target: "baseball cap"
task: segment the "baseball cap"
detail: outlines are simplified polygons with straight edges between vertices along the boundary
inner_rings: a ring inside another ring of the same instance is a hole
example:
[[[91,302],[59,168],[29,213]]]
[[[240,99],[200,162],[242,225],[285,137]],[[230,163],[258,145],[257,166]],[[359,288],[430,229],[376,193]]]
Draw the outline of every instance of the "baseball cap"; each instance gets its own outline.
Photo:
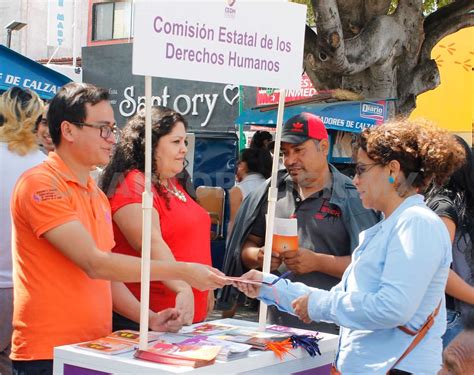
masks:
[[[282,131],[281,142],[284,142],[292,144],[299,144],[311,139],[321,140],[324,139],[328,139],[328,134],[323,122],[319,117],[313,114],[305,112],[304,112],[292,117],[285,122]],[[271,148],[275,144],[272,141]]]

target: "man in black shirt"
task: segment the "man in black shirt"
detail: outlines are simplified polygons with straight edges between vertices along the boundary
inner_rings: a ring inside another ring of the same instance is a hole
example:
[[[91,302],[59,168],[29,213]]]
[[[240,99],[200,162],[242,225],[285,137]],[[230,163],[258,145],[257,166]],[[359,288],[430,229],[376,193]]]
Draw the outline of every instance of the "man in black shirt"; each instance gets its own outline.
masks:
[[[376,223],[379,217],[373,212],[363,208],[351,180],[336,170],[327,160],[329,145],[328,135],[323,123],[317,116],[306,112],[288,119],[283,128],[281,142],[283,161],[288,173],[279,183],[275,217],[284,218],[297,217],[298,224],[299,249],[295,251],[287,251],[280,254],[272,254],[271,271],[283,272],[290,269],[293,273],[288,279],[328,290],[339,282],[341,277],[351,260],[351,254],[358,243],[358,234]],[[266,193],[265,202],[259,205],[257,214],[241,247],[241,261],[246,269],[261,268],[263,263],[263,250],[266,227],[265,216],[267,210]],[[269,309],[270,323],[296,327],[318,329],[326,332],[337,333],[337,327],[324,323],[313,323],[311,327],[299,321],[297,317],[278,311],[272,305]],[[241,220],[240,225],[246,224]]]

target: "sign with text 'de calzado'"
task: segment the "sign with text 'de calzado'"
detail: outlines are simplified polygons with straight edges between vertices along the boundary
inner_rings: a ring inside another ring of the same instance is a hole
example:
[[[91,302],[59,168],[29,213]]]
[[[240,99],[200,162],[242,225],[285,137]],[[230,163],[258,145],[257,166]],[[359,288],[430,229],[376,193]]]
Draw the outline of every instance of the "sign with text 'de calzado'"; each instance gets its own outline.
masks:
[[[135,2],[133,61],[133,74],[223,83],[235,83],[244,85],[285,88],[290,89],[299,87],[303,60],[303,52],[306,12],[306,6],[277,0],[269,1],[220,0],[208,1],[158,1],[140,0]]]

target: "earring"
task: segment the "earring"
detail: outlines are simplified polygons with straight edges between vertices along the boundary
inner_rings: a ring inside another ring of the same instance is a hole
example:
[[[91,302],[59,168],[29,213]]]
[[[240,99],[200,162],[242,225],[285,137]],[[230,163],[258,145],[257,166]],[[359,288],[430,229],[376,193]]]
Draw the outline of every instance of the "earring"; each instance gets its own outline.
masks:
[[[390,184],[394,184],[395,180],[395,178],[394,177],[390,175],[388,178],[388,180]]]

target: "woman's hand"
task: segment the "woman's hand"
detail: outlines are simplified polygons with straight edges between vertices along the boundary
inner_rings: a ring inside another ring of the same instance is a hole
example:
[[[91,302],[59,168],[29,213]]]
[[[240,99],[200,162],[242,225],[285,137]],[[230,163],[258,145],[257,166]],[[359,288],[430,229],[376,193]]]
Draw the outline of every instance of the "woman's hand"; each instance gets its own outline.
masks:
[[[176,332],[180,330],[183,325],[179,310],[175,308],[168,308],[157,313],[150,311],[149,316],[149,328],[154,331],[169,332]]]
[[[292,306],[296,315],[305,323],[308,324],[312,322],[311,318],[309,317],[308,308],[308,302],[310,293],[306,295],[301,297],[299,297],[292,302]]]
[[[240,282],[236,281],[232,284],[236,287],[242,292],[251,298],[257,298],[260,293],[260,289],[261,285],[258,283],[252,283]],[[245,280],[261,282],[263,279],[263,273],[259,271],[255,270],[251,270],[240,277]]]
[[[186,268],[183,270],[182,279],[195,288],[202,291],[207,290],[213,290],[218,288],[222,288],[223,286],[232,284],[232,282],[225,279],[225,274],[218,270],[210,266],[200,264],[196,263],[186,263]]]
[[[180,289],[176,294],[175,307],[179,312],[181,317],[182,324],[189,325],[193,323],[194,315],[195,311],[194,310],[194,295],[191,288],[188,286]]]
[[[211,313],[213,312],[215,304],[215,298],[213,290],[208,292],[207,305],[207,316]]]

